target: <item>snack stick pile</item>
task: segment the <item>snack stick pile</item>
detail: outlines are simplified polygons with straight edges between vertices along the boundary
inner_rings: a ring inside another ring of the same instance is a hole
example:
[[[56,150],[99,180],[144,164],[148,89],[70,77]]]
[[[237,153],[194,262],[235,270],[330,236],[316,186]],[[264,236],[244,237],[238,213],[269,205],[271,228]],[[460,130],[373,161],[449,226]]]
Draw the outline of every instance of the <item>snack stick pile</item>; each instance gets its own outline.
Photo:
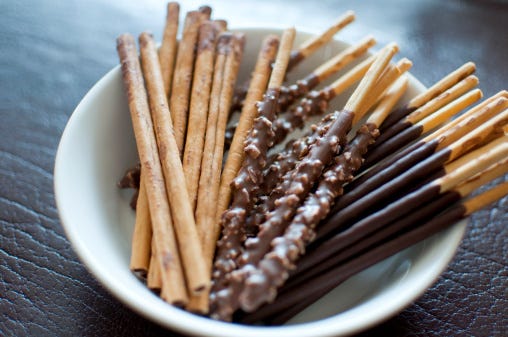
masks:
[[[475,191],[508,172],[508,91],[502,91],[471,108],[482,97],[473,63],[466,63],[402,106],[399,102],[409,85],[405,74],[412,66],[410,59],[393,60],[400,48],[392,42],[369,57],[363,57],[376,42],[370,35],[325,61],[295,83],[286,83],[287,74],[356,19],[350,11],[339,17],[328,29],[298,46],[294,45],[296,30],[288,27],[280,36],[268,35],[263,39],[248,82],[236,83],[247,37],[228,31],[227,21],[212,19],[212,10],[208,5],[187,13],[178,39],[180,7],[173,1],[169,5],[160,49],[149,32],[139,34],[139,53],[133,36],[124,33],[116,41],[140,162],[126,173],[118,185],[136,189],[132,204],[136,210],[130,268],[168,303],[216,319],[249,323],[282,324],[354,274],[425,239],[507,194],[508,186],[504,182],[480,194]],[[341,110],[329,110],[330,102],[350,88],[354,90]],[[292,137],[294,129],[306,129],[302,137]],[[309,126],[308,119],[321,115],[319,122]],[[235,112],[240,117],[235,124],[228,122]],[[271,151],[277,144],[284,144],[281,151]]]

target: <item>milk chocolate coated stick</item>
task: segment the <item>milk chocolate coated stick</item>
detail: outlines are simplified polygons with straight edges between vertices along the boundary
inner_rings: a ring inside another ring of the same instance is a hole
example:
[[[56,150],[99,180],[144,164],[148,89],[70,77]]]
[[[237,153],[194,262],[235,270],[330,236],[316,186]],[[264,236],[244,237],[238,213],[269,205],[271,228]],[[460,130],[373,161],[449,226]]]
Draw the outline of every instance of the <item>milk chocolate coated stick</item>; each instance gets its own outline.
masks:
[[[264,174],[265,178],[260,187],[261,202],[257,204],[252,216],[248,220],[249,227],[256,228],[265,220],[265,215],[270,211],[274,209],[275,200],[283,196],[289,185],[289,180],[283,177],[293,169],[300,158],[315,142],[320,134],[324,133],[329,126],[332,116],[328,115],[321,122],[311,133],[299,139],[290,141],[282,152],[268,157],[268,167]],[[325,113],[328,108],[328,102],[330,101],[363,77],[374,60],[376,56],[375,54],[356,66],[351,70],[330,85],[319,91],[313,91],[304,98],[299,105],[295,107],[288,113],[276,120],[274,124],[275,137],[274,144],[280,143],[287,135],[291,131],[298,127],[302,127],[305,121],[311,116]],[[280,180],[284,182],[280,185],[276,186]],[[391,47],[397,48],[396,44]]]
[[[213,275],[213,286],[211,296],[211,317],[229,321],[235,309],[233,290],[228,288],[233,280],[226,275],[236,268],[236,257],[241,253],[244,236],[244,224],[247,211],[254,205],[256,192],[259,182],[262,178],[262,170],[266,162],[266,153],[272,144],[273,134],[271,126],[276,114],[276,103],[280,87],[285,76],[287,65],[295,34],[295,29],[291,28],[284,31],[282,36],[281,43],[263,102],[258,103],[259,115],[254,122],[254,126],[251,130],[245,144],[246,156],[243,165],[233,183],[233,196],[232,206],[222,215],[222,237],[218,243]]]
[[[331,122],[331,116],[327,116],[322,121],[318,127],[309,135],[295,141],[288,145],[284,151],[269,158],[270,165],[265,174],[265,179],[261,185],[260,194],[268,196],[262,198],[261,202],[256,206],[256,210],[250,220],[251,226],[256,227],[265,220],[264,214],[274,209],[274,205],[276,200],[284,195],[289,186],[289,177],[284,180],[284,176],[294,168],[297,162],[316,141],[319,137],[319,135],[325,132]],[[302,103],[288,114],[291,117],[286,122],[278,124],[279,128],[275,128],[275,142],[281,141],[292,128],[302,126],[305,120],[311,115],[324,113],[328,107],[328,102],[363,76],[375,58],[374,56],[366,60],[329,86],[318,92],[311,92],[302,102]],[[372,93],[372,96],[379,95],[390,82],[394,80],[393,74],[399,76],[401,72],[406,71],[411,64],[402,59],[399,63],[400,69],[389,72],[383,80],[376,93]],[[358,113],[359,116],[366,112],[365,107]],[[389,47],[397,50],[396,44]],[[276,187],[279,181],[283,181],[283,183]]]
[[[366,53],[376,42],[374,38],[368,35],[357,44],[350,47],[339,53],[325,62],[310,73],[310,74],[299,80],[293,85],[281,87],[281,92],[278,101],[278,108],[280,112],[284,112],[287,108],[299,98],[303,96],[331,76],[335,74],[346,66]]]
[[[331,40],[336,33],[355,20],[355,15],[353,11],[349,11],[340,17],[328,28],[320,34],[312,37],[301,44],[297,49],[293,50],[288,71],[292,68],[296,67],[297,65]],[[249,85],[248,81],[236,89],[234,97],[232,110],[240,110],[243,105],[243,101],[248,92]],[[286,94],[282,93],[286,90],[282,86],[279,100],[286,101],[283,97]]]

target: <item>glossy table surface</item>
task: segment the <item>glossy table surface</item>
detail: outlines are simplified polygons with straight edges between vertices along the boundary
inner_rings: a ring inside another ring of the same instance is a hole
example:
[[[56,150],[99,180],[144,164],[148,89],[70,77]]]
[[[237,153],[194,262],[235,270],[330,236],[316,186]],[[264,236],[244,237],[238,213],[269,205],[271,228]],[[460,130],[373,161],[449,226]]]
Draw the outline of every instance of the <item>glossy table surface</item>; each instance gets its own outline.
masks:
[[[160,39],[165,13],[165,1],[144,1],[61,1],[7,0],[0,3],[0,336],[179,336],[176,332],[166,330],[134,313],[105,291],[78,260],[64,234],[54,202],[53,169],[57,145],[67,121],[74,108],[93,84],[118,62],[115,49],[115,38],[125,31],[136,35],[145,30],[151,31]],[[323,29],[345,10],[352,9],[357,13],[357,22],[340,35],[345,41],[354,42],[367,34],[374,34],[380,46],[393,40],[399,43],[402,55],[414,61],[412,72],[424,85],[430,85],[455,68],[468,61],[475,61],[483,95],[489,96],[502,89],[508,89],[508,5],[507,1],[439,0],[417,1],[334,0],[314,1],[224,1],[211,2],[216,17],[227,18],[231,27],[288,25],[315,30]],[[416,302],[397,316],[366,332],[361,336],[506,336],[508,329],[508,197],[474,215],[456,257],[434,286]],[[183,12],[195,8],[202,3],[194,0],[181,3]]]

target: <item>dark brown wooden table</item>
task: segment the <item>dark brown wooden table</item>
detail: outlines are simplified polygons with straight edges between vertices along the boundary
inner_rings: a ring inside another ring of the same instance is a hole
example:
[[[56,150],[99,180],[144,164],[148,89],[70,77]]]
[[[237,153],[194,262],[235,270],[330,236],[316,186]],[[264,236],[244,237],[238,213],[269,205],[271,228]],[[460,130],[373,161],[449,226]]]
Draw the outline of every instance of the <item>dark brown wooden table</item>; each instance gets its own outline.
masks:
[[[58,142],[67,121],[74,108],[87,91],[104,73],[117,64],[115,37],[126,31],[136,34],[149,29],[160,39],[165,11],[165,1],[63,1],[5,0],[0,3],[0,308],[0,336],[179,336],[135,314],[106,292],[92,277],[78,260],[63,232],[55,206],[53,188],[53,167]],[[267,0],[247,2],[225,0],[212,4],[217,17],[229,18],[231,27],[254,25],[292,25],[321,29],[347,9],[354,9],[359,17],[355,24],[340,35],[344,40],[353,42],[368,33],[374,34],[380,45],[395,39],[401,47],[401,54],[414,61],[412,72],[427,86],[468,60],[476,62],[484,95],[489,96],[502,89],[508,89],[508,5],[507,1],[439,0],[417,1],[334,0],[312,1],[287,1]],[[454,260],[435,285],[414,304],[397,316],[367,332],[361,336],[506,336],[508,332],[508,198],[473,216],[466,236]],[[199,1],[184,1],[183,11],[198,6]]]

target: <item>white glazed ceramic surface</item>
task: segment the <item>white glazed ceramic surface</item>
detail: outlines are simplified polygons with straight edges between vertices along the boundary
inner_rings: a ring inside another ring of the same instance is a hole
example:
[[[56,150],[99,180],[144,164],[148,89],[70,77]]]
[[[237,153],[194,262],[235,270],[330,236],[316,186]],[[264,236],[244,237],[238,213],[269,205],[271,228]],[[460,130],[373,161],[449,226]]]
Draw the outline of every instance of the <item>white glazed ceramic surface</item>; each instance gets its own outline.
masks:
[[[338,336],[358,332],[376,324],[394,315],[417,299],[436,279],[452,258],[464,232],[465,222],[454,226],[443,232],[376,265],[353,277],[293,319],[286,326],[274,327],[246,326],[215,321],[179,310],[164,302],[150,291],[129,270],[130,243],[134,222],[134,213],[129,207],[131,191],[119,190],[116,183],[125,170],[137,162],[137,154],[126,97],[124,93],[120,68],[116,67],[104,76],[86,95],[73,113],[63,134],[57,153],[54,176],[56,200],[62,224],[77,254],[94,276],[118,299],[143,316],[166,327],[189,334],[203,336],[283,337],[288,336]],[[247,43],[240,81],[248,76],[254,64],[260,42],[268,33],[280,33],[279,29],[243,29],[247,36]],[[289,78],[290,82],[307,74],[324,60],[348,45],[334,41],[307,60],[293,72]],[[410,86],[403,100],[408,99],[425,88],[414,78],[410,76]],[[333,108],[339,109],[344,105],[345,98],[334,100]],[[299,32],[296,43],[303,41],[309,34]]]

